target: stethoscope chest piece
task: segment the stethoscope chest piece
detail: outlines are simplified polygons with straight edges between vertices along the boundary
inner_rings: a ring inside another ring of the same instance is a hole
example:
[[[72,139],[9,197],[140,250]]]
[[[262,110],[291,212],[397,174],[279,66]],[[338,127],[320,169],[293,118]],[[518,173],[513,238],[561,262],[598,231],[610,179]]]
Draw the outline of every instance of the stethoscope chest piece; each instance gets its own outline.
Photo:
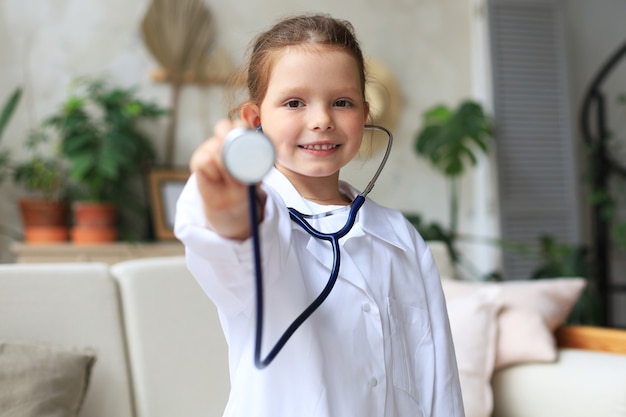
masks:
[[[230,132],[226,137],[223,149],[223,159],[227,170],[235,179],[245,184],[253,184],[259,182],[270,170],[273,167],[275,159],[275,151],[272,142],[263,133],[244,128],[236,128]]]

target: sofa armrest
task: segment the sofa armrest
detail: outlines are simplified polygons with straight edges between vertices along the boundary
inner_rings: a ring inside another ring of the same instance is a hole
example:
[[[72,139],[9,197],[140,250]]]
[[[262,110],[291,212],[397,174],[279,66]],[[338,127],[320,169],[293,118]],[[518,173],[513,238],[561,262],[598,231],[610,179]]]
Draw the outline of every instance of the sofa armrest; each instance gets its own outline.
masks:
[[[576,417],[604,416],[619,417],[626,417],[626,355],[578,349],[559,348],[557,361],[552,363],[530,363],[512,366],[497,371],[492,378],[494,397],[494,417],[555,417],[559,416]]]
[[[559,353],[557,361],[553,363],[532,363],[508,367],[496,372],[492,380],[494,396],[494,417],[545,417],[562,416],[575,417],[598,416],[626,417],[626,330],[586,326],[561,326],[555,333]]]

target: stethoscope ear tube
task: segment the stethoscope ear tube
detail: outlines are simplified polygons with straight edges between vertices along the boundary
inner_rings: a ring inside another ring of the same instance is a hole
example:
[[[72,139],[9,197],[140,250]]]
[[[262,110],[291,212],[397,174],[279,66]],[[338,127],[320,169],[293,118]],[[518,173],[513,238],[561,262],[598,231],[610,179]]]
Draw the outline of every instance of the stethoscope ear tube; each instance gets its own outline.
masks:
[[[375,125],[365,125],[365,130],[374,130],[384,132],[388,137],[388,141],[386,149],[381,162],[377,170],[372,178],[363,191],[360,195],[365,196],[371,191],[375,184],[387,161],[390,154],[393,143],[393,136],[391,132],[387,129],[381,126]]]

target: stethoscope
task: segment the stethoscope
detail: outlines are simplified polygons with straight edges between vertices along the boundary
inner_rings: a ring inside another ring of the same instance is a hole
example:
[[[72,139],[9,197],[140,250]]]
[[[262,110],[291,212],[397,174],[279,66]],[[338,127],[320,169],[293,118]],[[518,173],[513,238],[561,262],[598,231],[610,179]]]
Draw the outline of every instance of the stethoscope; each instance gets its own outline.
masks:
[[[226,168],[235,179],[248,186],[249,212],[255,273],[256,299],[256,325],[254,363],[259,370],[269,365],[295,332],[326,299],[332,290],[338,277],[341,260],[339,242],[353,227],[359,210],[365,202],[365,198],[374,185],[386,163],[390,153],[393,140],[391,132],[383,127],[375,125],[365,125],[364,129],[384,132],[388,137],[387,147],[379,167],[363,192],[357,195],[349,206],[348,220],[341,229],[332,233],[324,233],[313,228],[307,220],[332,215],[345,209],[341,208],[329,212],[311,215],[302,213],[293,208],[288,208],[291,219],[313,237],[330,242],[333,254],[333,263],[330,276],[323,290],[291,324],[285,331],[265,358],[261,357],[263,326],[263,286],[260,236],[258,219],[256,186],[275,164],[275,150],[271,141],[260,129],[237,128],[231,131],[224,140],[223,159]]]

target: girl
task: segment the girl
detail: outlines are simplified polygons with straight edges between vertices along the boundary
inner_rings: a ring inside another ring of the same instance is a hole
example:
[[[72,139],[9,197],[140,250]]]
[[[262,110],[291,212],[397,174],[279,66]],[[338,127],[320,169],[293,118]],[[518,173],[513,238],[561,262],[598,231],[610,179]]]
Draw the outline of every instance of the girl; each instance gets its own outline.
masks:
[[[225,136],[236,126],[261,127],[276,149],[276,165],[258,186],[265,298],[262,352],[269,352],[288,326],[325,287],[334,260],[329,243],[315,239],[289,218],[288,206],[306,214],[328,214],[308,219],[317,230],[331,233],[345,226],[349,206],[359,191],[339,180],[339,170],[358,154],[368,113],[363,56],[350,23],[322,15],[307,15],[284,19],[254,41],[247,69],[248,100],[239,107],[240,122],[222,121],[215,126],[214,136],[195,151],[189,164],[193,173],[178,201],[175,234],[185,244],[188,267],[217,307],[229,348],[231,394],[224,416],[295,417],[373,417],[464,416],[454,353],[443,294],[433,257],[421,237],[399,212],[382,207],[367,198],[358,213],[355,226],[340,242],[341,264],[336,285],[324,303],[302,324],[269,366],[261,370],[254,367],[255,293],[247,187],[236,182],[224,167],[221,152]]]

